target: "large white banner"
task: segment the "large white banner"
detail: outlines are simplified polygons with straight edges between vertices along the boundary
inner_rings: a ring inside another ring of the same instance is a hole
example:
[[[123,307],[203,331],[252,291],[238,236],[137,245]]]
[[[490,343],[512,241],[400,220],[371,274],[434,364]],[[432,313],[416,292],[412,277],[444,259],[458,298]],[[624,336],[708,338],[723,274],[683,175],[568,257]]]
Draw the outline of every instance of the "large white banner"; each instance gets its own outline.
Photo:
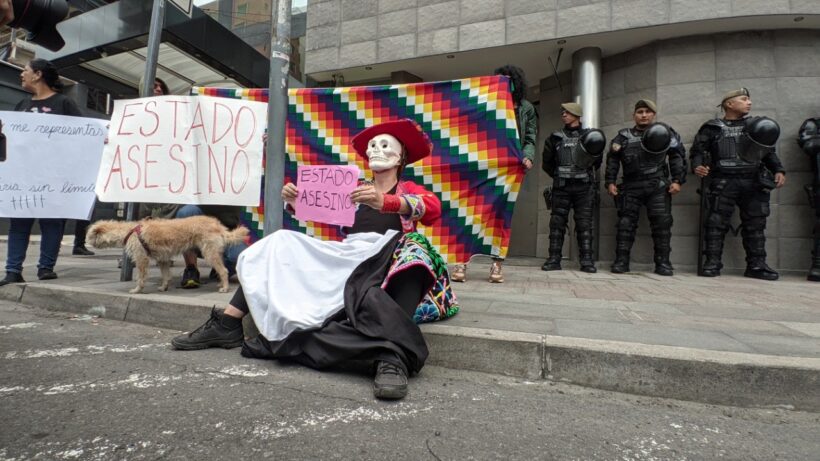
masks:
[[[267,117],[267,103],[201,96],[163,96],[139,99],[115,101],[107,142],[97,178],[96,190],[99,200],[106,202],[138,202],[258,206],[261,189],[263,136]]]
[[[92,211],[95,197],[94,187],[106,133],[106,120],[56,115],[0,111],[0,119],[5,137],[6,160],[0,159],[0,217],[88,219]]]

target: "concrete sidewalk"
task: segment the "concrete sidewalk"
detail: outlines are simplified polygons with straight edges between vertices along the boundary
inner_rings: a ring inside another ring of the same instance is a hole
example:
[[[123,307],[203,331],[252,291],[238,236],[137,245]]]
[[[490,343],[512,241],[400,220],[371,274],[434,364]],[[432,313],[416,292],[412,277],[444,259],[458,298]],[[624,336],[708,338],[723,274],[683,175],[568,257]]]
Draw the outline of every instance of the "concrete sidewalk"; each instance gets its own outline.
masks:
[[[572,270],[543,273],[540,260],[511,258],[505,263],[505,284],[488,284],[489,259],[480,259],[469,266],[467,283],[455,285],[462,312],[448,321],[422,326],[432,352],[428,363],[455,368],[511,375],[531,379],[549,379],[633,393],[743,406],[781,406],[820,411],[820,284],[808,282],[801,276],[784,276],[779,282],[764,282],[730,274],[710,280],[684,272],[670,278],[642,272],[618,275],[603,271],[594,275]],[[145,294],[129,295],[133,282],[118,282],[117,251],[100,251],[96,257],[70,257],[70,245],[65,245],[56,269],[60,279],[44,282],[36,281],[36,268],[28,266],[23,275],[29,283],[0,287],[0,298],[52,309],[92,315],[187,331],[203,323],[212,306],[223,307],[232,294],[218,294],[216,281],[195,290],[172,289],[163,294],[156,290],[160,270],[152,266]],[[32,242],[28,263],[36,264],[38,246]],[[176,283],[182,270],[180,257],[173,269]],[[6,244],[2,242],[0,255],[6,256]],[[210,268],[199,267],[205,278]]]

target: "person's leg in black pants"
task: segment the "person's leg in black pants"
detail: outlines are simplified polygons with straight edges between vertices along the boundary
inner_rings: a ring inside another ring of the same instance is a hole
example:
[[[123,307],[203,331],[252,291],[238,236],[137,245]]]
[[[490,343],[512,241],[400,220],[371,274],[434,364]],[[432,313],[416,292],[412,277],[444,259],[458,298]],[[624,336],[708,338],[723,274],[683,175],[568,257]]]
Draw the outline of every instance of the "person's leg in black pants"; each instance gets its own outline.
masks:
[[[91,221],[87,220],[75,220],[75,227],[74,242],[72,254],[75,255],[90,256],[96,254],[86,248],[86,233]]]

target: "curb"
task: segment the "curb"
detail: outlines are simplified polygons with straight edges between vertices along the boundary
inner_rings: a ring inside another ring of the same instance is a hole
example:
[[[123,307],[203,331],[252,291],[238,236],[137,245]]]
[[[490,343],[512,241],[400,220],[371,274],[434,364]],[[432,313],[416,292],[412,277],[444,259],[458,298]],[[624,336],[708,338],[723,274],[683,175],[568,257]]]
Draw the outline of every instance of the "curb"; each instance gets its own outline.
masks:
[[[506,375],[532,380],[549,380],[625,393],[746,407],[774,407],[820,412],[820,359],[772,356],[555,336],[450,326],[446,322],[421,325],[430,351],[428,364],[442,367]],[[170,329],[189,331],[197,327],[207,318],[215,303],[188,299],[184,303],[172,301],[161,295],[127,295],[49,284],[30,283],[0,287],[0,299],[53,310],[76,313]]]

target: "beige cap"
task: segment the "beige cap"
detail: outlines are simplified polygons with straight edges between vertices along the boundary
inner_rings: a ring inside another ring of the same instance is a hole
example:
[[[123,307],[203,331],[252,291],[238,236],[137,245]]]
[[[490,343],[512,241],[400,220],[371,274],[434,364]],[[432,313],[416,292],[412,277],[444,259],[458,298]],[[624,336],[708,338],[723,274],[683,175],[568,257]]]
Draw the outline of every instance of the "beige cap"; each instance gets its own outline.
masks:
[[[577,117],[583,117],[583,111],[581,105],[577,103],[572,102],[569,102],[561,104],[562,109]]]
[[[745,87],[725,93],[721,101],[721,105],[729,99],[740,96],[750,96],[749,90]]]
[[[646,108],[650,110],[655,113],[657,113],[657,107],[655,102],[649,99],[640,99],[635,103],[634,110],[636,111],[641,108]]]

